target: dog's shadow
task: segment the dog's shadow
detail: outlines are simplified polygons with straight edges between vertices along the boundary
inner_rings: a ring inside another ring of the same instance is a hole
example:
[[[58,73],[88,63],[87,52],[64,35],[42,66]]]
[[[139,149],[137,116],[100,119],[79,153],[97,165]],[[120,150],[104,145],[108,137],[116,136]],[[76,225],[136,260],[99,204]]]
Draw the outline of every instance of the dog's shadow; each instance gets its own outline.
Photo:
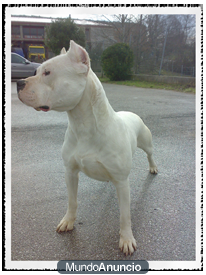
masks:
[[[147,194],[147,192],[149,189],[152,183],[154,182],[157,175],[158,174],[152,174],[149,172],[146,178],[142,184],[142,188],[141,192],[142,194],[141,198],[144,199]]]
[[[141,221],[143,217],[145,214],[145,209],[148,205],[148,199],[150,191],[150,189],[152,185],[156,180],[157,175],[155,174],[148,173],[147,177],[142,182],[140,186],[138,187],[137,192],[137,196],[135,196],[131,202],[134,206],[133,205],[133,210],[135,217],[138,213],[139,220],[138,218],[138,225],[141,225]],[[135,203],[134,201],[135,199]],[[148,209],[147,210],[148,212]]]

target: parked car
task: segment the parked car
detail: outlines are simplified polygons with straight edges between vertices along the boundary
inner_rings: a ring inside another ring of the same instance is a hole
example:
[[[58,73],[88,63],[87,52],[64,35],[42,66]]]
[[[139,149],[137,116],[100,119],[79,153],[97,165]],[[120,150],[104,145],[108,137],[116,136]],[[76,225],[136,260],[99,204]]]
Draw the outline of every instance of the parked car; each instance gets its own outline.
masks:
[[[35,75],[37,69],[41,64],[33,62],[30,62],[30,61],[15,53],[11,53],[11,75],[12,79],[19,78],[27,78],[27,77]]]

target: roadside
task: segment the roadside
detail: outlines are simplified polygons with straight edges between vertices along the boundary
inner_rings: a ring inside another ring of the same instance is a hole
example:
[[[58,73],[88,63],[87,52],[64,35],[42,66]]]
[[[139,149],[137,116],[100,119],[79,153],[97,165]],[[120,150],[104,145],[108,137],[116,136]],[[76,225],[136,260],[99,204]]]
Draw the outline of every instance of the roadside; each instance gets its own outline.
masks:
[[[195,94],[196,90],[195,87],[190,86],[189,84],[183,85],[174,83],[174,84],[165,83],[161,83],[149,81],[132,80],[118,81],[111,81],[107,78],[105,77],[101,77],[99,78],[102,83],[116,84],[130,86],[145,88],[160,89],[168,90],[172,90],[186,93],[190,93]]]
[[[174,84],[163,83],[159,82],[145,81],[134,80],[116,81],[110,81],[108,78],[104,77],[99,77],[99,79],[102,83],[115,84],[120,85],[131,86],[141,88],[160,89],[166,90],[170,90],[187,93],[195,94],[196,92],[196,88],[189,85],[182,85],[174,83]],[[12,79],[12,82],[16,82],[18,79]]]

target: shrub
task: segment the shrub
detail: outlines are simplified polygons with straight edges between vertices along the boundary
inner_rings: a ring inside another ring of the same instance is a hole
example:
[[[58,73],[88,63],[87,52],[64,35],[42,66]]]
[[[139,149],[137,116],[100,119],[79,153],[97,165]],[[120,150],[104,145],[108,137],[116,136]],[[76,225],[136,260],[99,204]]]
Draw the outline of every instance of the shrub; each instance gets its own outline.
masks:
[[[121,80],[125,80],[130,79],[132,72],[131,70],[133,65],[133,53],[127,44],[121,43],[117,43],[107,48],[103,53],[101,57],[101,62],[105,75],[111,80],[117,80],[115,81]]]

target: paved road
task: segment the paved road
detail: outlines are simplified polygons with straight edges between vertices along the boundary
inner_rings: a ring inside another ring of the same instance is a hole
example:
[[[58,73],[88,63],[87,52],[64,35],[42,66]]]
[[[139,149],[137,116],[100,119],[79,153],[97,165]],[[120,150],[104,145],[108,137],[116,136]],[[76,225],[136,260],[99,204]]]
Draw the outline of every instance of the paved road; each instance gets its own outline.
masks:
[[[67,206],[67,198],[61,149],[67,124],[67,118],[66,113],[57,113],[52,111],[47,113],[38,112],[22,104],[18,99],[16,93],[16,83],[12,81],[12,227],[11,231],[12,241],[12,261],[48,261],[71,260],[114,260],[127,258],[118,250],[119,234],[119,211],[115,189],[111,183],[94,181],[81,173],[78,194],[78,213],[73,232],[58,234],[55,230],[57,225],[65,213]],[[154,155],[160,172],[155,176],[149,174],[146,155],[139,148],[135,153],[130,177],[131,185],[131,211],[133,232],[137,242],[137,250],[129,259],[144,259],[148,261],[195,261],[195,95],[172,91],[138,88],[115,85],[104,84],[107,95],[112,105],[116,111],[123,110],[133,111],[141,117],[152,132],[155,150]]]

